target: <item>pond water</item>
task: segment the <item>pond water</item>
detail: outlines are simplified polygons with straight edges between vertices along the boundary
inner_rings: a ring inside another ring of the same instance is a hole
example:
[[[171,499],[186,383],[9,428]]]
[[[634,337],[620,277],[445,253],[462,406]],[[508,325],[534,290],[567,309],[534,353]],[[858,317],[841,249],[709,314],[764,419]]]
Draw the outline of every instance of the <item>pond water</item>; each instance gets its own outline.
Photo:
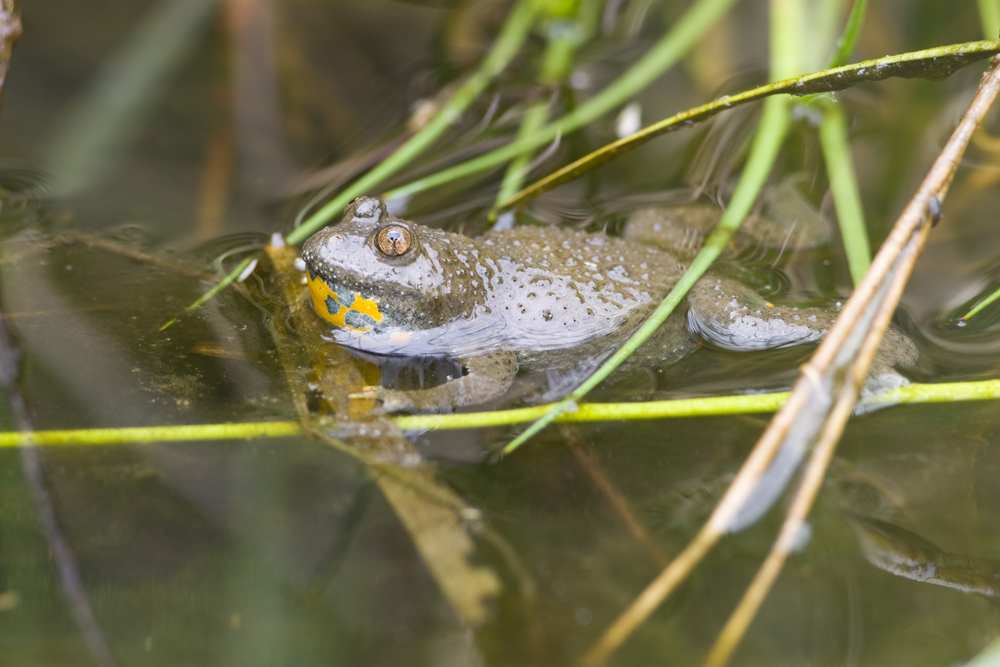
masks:
[[[768,423],[768,414],[602,422],[549,427],[510,457],[497,455],[521,425],[399,434],[383,418],[361,425],[342,420],[318,436],[0,449],[0,665],[573,665],[697,531]],[[0,124],[0,307],[14,342],[2,350],[5,373],[23,356],[14,390],[27,409],[4,411],[2,430],[117,428],[292,421],[317,404],[310,367],[323,365],[339,389],[378,381],[379,365],[322,345],[290,311],[273,272],[262,270],[191,314],[183,309],[242,258],[262,249],[272,231],[287,232],[321,186],[354,178],[398,145],[418,110],[476,67],[511,3],[484,1],[32,0],[23,3],[24,35],[15,48]],[[850,421],[809,522],[809,539],[787,564],[730,664],[951,665],[969,660],[1000,633],[1000,412],[995,401],[890,407]],[[954,313],[996,286],[1000,239],[996,232],[999,121],[994,113],[969,150],[894,320],[921,350],[910,379],[920,382],[991,380],[1000,373],[1000,306],[959,328]],[[518,221],[619,233],[627,213],[650,203],[729,197],[760,107],[750,106],[668,135],[534,201]],[[383,191],[493,147],[516,133],[526,104],[550,95],[559,114],[591,97],[642,55],[691,4],[674,0],[607,0],[597,13],[596,34],[576,55],[569,84],[555,93],[535,80],[545,41],[535,34],[513,65],[432,149],[385,184]],[[883,239],[962,114],[984,68],[977,63],[942,82],[894,79],[837,93],[848,115],[854,158],[873,245]],[[699,664],[771,546],[786,507],[781,502],[757,524],[722,540],[685,584],[611,657],[614,665]],[[635,99],[643,124],[767,80],[767,2],[743,0],[685,58]],[[621,371],[590,395],[592,401],[644,401],[786,389],[813,347],[737,354],[704,346],[677,364]],[[872,2],[854,60],[979,39],[983,33],[975,2]],[[846,297],[852,284],[837,232],[820,248],[744,248],[730,269],[751,275],[772,293],[827,303]],[[482,231],[504,174],[495,170],[397,202],[397,211],[423,224],[474,234]],[[835,217],[809,106],[802,108],[770,186],[789,183],[825,221]],[[615,139],[616,112],[565,138],[533,168],[536,177]],[[803,36],[810,47],[838,31],[849,3],[814,2]],[[564,377],[524,373],[495,408],[526,406]],[[406,364],[382,367],[383,382],[420,383],[455,368]],[[908,558],[938,573],[915,578],[887,565]],[[825,5],[838,5],[833,33],[819,25]]]

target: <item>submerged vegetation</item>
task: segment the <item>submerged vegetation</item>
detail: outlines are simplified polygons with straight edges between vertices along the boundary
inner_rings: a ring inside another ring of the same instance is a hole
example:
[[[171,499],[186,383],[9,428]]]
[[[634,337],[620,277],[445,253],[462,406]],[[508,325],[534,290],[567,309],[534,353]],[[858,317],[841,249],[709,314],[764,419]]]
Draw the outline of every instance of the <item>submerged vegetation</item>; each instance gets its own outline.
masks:
[[[1000,596],[1000,496],[996,495],[999,291],[991,204],[998,155],[993,107],[1000,79],[1000,3],[869,3],[865,0],[514,0],[340,8],[260,0],[165,0],[134,17],[131,38],[91,67],[44,151],[31,115],[32,81],[11,77],[0,132],[43,173],[10,163],[0,175],[3,287],[0,347],[6,431],[0,434],[0,469],[9,481],[0,495],[0,620],[8,614],[19,639],[0,633],[0,650],[22,665],[91,661],[97,664],[614,664],[897,663],[939,665],[994,660],[995,616],[983,600]],[[389,383],[422,386],[456,374],[453,360],[372,359],[332,344],[309,306],[295,249],[360,195],[380,195],[395,215],[476,235],[492,227],[563,225],[618,235],[628,214],[651,203],[716,202],[724,213],[675,286],[647,320],[599,365],[524,376],[489,411],[392,416],[379,409],[371,387]],[[839,307],[839,317],[818,349],[741,353],[707,349],[671,366],[631,369],[622,364],[668,319],[711,266],[743,275],[769,296]],[[897,323],[921,348],[913,384],[865,395],[861,387],[900,302]],[[743,223],[782,208],[777,192],[795,198],[780,243],[739,247]],[[198,178],[170,167],[171,142],[197,144]],[[838,226],[811,247],[788,242],[807,218]],[[17,6],[0,10],[0,75],[11,54]],[[46,68],[29,28],[14,53],[36,78]],[[171,208],[191,189],[196,223]],[[68,22],[74,10],[53,0],[30,11],[52,11]],[[51,636],[77,636],[57,654],[42,649]],[[915,651],[907,627],[927,628]],[[921,295],[903,292],[914,271]],[[933,266],[917,264],[927,242]]]

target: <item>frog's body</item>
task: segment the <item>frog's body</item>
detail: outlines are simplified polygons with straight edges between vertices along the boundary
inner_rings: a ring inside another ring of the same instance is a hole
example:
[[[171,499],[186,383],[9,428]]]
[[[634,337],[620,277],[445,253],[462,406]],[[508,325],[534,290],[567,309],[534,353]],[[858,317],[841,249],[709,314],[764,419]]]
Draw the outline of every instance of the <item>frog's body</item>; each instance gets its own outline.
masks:
[[[570,368],[584,359],[598,359],[631,334],[676,283],[685,268],[681,260],[669,251],[610,237],[556,228],[523,227],[474,239],[389,217],[381,200],[360,197],[348,209],[342,222],[311,237],[303,248],[314,309],[334,326],[332,339],[371,353],[413,356],[445,356],[461,360],[468,374],[437,387],[409,392],[381,390],[386,409],[435,410],[481,402],[505,392],[519,368]],[[752,341],[748,348],[775,347],[819,339],[833,317],[818,308],[781,312],[793,324],[755,308],[753,315],[731,315],[733,299],[721,300],[721,294],[735,290],[764,304],[763,300],[739,284],[709,277],[694,289],[691,299],[700,306],[689,315],[693,330],[726,347],[739,347],[739,341]],[[696,347],[681,318],[673,317],[641,351],[663,363],[679,359]],[[740,326],[734,335],[726,326],[731,320]]]

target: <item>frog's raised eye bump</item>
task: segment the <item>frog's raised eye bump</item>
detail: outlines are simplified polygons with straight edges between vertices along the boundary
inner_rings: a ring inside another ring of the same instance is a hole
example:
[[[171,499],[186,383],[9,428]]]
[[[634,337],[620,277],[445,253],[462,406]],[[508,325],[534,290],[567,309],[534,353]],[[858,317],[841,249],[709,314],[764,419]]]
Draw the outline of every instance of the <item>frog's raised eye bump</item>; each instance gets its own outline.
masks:
[[[396,224],[390,224],[378,230],[375,237],[375,245],[381,253],[390,258],[396,258],[404,255],[414,246],[414,241],[412,232],[404,226]]]
[[[372,197],[362,196],[354,199],[347,207],[346,212],[350,218],[363,220],[367,222],[377,222],[385,215],[386,211],[384,203],[380,199]]]

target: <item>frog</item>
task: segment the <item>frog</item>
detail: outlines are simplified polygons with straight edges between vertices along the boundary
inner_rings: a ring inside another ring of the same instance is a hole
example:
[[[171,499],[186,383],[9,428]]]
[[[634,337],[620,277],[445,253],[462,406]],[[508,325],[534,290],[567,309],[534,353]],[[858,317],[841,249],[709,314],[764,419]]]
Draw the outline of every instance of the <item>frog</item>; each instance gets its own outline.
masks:
[[[677,283],[693,255],[691,235],[705,234],[719,210],[699,204],[685,214],[643,211],[626,224],[621,237],[558,227],[525,225],[476,237],[425,226],[389,214],[382,199],[360,196],[348,206],[340,223],[317,231],[303,246],[305,278],[314,312],[331,325],[328,339],[367,354],[412,357],[444,357],[458,361],[463,370],[436,386],[411,390],[373,388],[385,411],[440,412],[487,402],[506,394],[519,370],[593,368],[631,335]],[[669,364],[691,354],[701,343],[728,350],[769,349],[819,341],[837,314],[822,307],[775,306],[732,277],[710,273],[698,281],[687,297],[687,308],[678,309],[632,357],[632,364]],[[917,352],[908,338],[894,331],[889,349],[880,352],[876,372],[889,376],[892,387],[906,382],[892,367],[913,365]],[[648,243],[653,227],[667,219],[684,222],[683,243],[679,248]]]

